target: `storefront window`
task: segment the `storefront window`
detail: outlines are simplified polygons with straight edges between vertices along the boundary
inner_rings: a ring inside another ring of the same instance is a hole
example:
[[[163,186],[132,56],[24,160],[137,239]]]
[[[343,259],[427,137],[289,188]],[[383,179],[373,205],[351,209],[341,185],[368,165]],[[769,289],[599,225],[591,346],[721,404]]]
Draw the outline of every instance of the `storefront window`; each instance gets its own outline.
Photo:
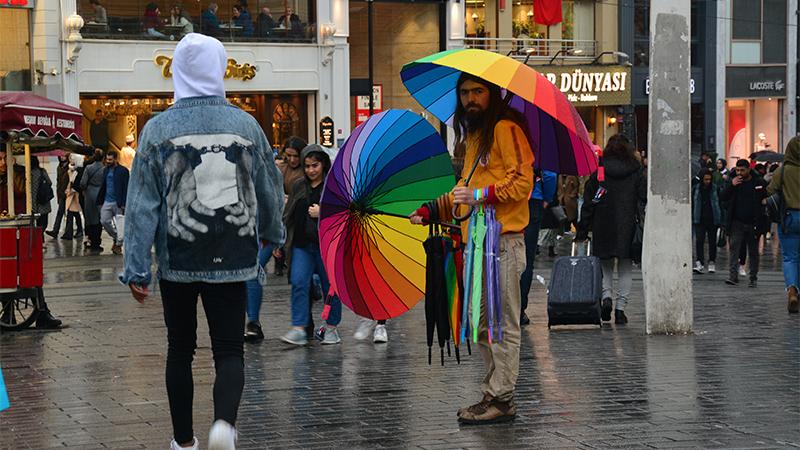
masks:
[[[316,0],[205,0],[181,3],[147,0],[78,0],[78,12],[86,21],[81,33],[86,38],[164,40],[178,40],[190,31],[211,35],[227,42],[255,41],[296,42],[314,42],[316,38]]]
[[[262,94],[228,93],[227,98],[231,103],[252,115],[260,124],[271,144],[280,148],[288,137],[295,135],[305,138],[308,136],[307,94]],[[164,111],[174,103],[172,95],[163,95],[146,96],[81,96],[80,107],[87,118],[95,118],[95,112],[99,110],[107,121],[111,148],[121,148],[124,144],[126,135],[131,134],[137,137],[148,120]],[[84,122],[84,136],[90,136],[89,129],[91,119]]]
[[[0,29],[3,37],[0,42],[0,91],[31,91],[31,61],[30,40],[29,9],[0,8]]]
[[[749,157],[752,152],[764,150],[780,151],[781,145],[781,100],[765,98],[763,99],[739,99],[726,101],[726,121],[727,155],[729,164],[735,164],[736,160]]]

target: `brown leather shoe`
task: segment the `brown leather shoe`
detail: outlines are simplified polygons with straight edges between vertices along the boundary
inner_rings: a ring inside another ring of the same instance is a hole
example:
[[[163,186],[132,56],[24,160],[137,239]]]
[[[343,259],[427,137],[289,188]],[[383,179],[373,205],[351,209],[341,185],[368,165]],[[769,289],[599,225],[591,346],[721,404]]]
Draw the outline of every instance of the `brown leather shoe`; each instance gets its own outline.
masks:
[[[796,287],[792,286],[787,290],[788,302],[788,313],[798,313],[800,310],[800,301],[798,298],[798,291]]]
[[[460,423],[473,425],[497,423],[514,420],[516,416],[516,406],[512,400],[504,402],[494,399],[488,402],[481,402],[466,409],[459,418]]]
[[[480,407],[484,407],[480,405],[488,404],[492,400],[492,396],[488,394],[484,394],[482,400],[476,404],[466,407],[460,408],[457,412],[457,416],[460,418],[466,411]]]

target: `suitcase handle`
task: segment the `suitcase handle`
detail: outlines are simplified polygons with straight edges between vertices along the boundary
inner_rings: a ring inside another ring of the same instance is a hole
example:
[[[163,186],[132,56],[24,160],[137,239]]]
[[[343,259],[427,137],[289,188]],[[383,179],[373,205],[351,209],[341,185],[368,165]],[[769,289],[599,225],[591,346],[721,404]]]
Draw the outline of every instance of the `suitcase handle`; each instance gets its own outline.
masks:
[[[577,242],[573,240],[571,250],[571,257],[576,257]],[[591,239],[586,238],[587,248],[587,252],[586,256],[591,256]]]

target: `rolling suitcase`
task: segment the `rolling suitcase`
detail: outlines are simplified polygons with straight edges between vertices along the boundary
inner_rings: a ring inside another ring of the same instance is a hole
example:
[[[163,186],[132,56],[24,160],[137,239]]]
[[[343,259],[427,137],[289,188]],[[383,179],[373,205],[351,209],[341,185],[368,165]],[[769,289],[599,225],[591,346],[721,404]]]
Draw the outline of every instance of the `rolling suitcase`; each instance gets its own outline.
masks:
[[[560,257],[555,260],[550,279],[548,291],[548,328],[554,325],[592,324],[602,326],[601,317],[602,273],[599,258],[592,256],[577,256],[575,243],[572,243],[572,256]],[[587,249],[587,255],[591,254],[591,242],[589,241]]]

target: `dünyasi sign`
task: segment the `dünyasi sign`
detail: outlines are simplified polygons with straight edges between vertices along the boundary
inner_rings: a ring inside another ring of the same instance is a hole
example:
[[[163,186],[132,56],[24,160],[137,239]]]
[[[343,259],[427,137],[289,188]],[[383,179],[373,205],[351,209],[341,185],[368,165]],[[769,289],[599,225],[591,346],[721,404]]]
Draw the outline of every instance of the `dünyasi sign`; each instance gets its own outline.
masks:
[[[583,66],[536,66],[535,68],[563,93],[567,96],[568,100],[576,106],[629,105],[631,101],[631,69],[627,66],[602,66],[587,65]]]

